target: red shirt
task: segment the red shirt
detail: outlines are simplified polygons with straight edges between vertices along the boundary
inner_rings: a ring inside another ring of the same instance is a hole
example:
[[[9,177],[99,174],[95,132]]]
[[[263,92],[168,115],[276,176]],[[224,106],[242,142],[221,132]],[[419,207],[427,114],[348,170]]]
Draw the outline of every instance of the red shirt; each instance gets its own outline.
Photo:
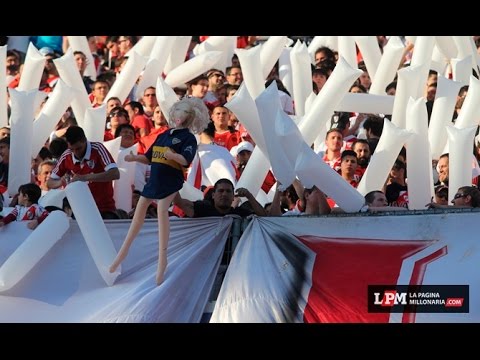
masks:
[[[226,148],[230,151],[232,147],[237,145],[239,144],[241,140],[239,134],[239,132],[235,130],[234,132],[227,131],[221,134],[215,132],[214,138],[214,142],[218,145],[222,146]]]
[[[153,128],[149,134],[145,136],[140,138],[138,142],[138,154],[145,154],[155,141],[158,136],[169,129],[169,127],[167,126],[163,126],[159,128]]]
[[[113,168],[118,168],[111,155],[102,143],[96,142],[91,142],[87,141],[87,149],[84,158],[80,160],[76,159],[70,148],[63,153],[58,162],[51,175],[52,179],[57,180],[67,173],[83,175],[94,173],[101,173]],[[111,180],[107,182],[89,182],[88,185],[100,212],[109,211],[115,211],[116,209],[113,197],[113,185]]]

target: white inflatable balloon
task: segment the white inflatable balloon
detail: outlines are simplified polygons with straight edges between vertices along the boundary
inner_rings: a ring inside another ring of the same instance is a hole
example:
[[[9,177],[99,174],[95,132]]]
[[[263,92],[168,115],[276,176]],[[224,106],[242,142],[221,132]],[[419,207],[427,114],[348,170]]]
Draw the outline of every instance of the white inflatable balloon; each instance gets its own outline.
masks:
[[[106,118],[106,103],[100,106],[95,108],[88,108],[86,111],[84,121],[84,127],[83,127],[86,137],[90,141],[99,142],[103,142],[104,138]]]
[[[147,64],[136,87],[135,92],[135,98],[137,101],[141,101],[144,92],[148,87],[155,86],[158,77],[162,75],[158,73],[158,71],[160,64],[158,60],[154,59],[150,59]]]
[[[390,171],[403,145],[405,144],[412,133],[404,129],[399,128],[392,123],[388,119],[384,119],[384,125],[382,134],[376,148],[375,152],[372,156],[369,164],[357,188],[358,191],[364,196],[371,191],[377,191],[382,189]]]
[[[47,217],[25,240],[5,262],[0,268],[0,292],[6,291],[14,286],[23,279],[48,252],[66,232],[69,227],[69,221],[65,213],[61,211],[53,211]]]
[[[242,188],[242,187],[248,189],[255,198],[258,193],[264,181],[265,177],[267,173],[270,168],[270,163],[266,154],[262,150],[259,146],[256,146],[244,170],[235,187],[235,189]]]
[[[104,147],[105,146],[112,156],[115,162],[117,162],[120,149],[121,137],[118,137],[114,139],[109,141],[103,142]]]
[[[90,253],[100,274],[108,286],[113,285],[114,281],[121,271],[121,266],[113,273],[109,273],[109,268],[116,256],[116,252],[115,248],[88,186],[85,182],[77,181],[69,184],[65,189],[68,200],[77,221]]]
[[[356,47],[354,38],[351,36],[338,36],[338,46],[339,48],[338,55],[344,57],[351,67],[356,68],[358,67],[357,60]]]
[[[173,45],[172,50],[167,60],[167,63],[165,64],[164,73],[167,74],[174,69],[185,62],[186,55],[191,42],[192,36],[177,36],[175,40]]]
[[[298,156],[295,167],[296,174],[302,183],[306,188],[310,188],[315,185],[327,195],[333,199],[345,212],[358,212],[363,206],[365,202],[363,196],[352,186],[347,182],[334,170],[327,164],[304,142],[302,148]]]
[[[459,129],[479,125],[480,121],[480,106],[477,105],[480,104],[480,81],[471,74],[469,88],[461,110],[459,115],[455,123],[455,127]]]
[[[435,36],[436,45],[438,49],[441,53],[446,59],[451,59],[457,57],[458,50],[452,36]]]
[[[157,101],[162,112],[165,118],[169,121],[169,114],[170,110],[174,103],[180,100],[173,89],[164,81],[162,77],[158,77],[156,84],[156,95]]]
[[[472,146],[477,126],[472,126],[458,129],[458,128],[451,126],[447,126],[449,153],[449,197],[448,202],[450,203],[459,188],[463,186],[472,186],[472,166],[471,162]]]
[[[143,36],[134,46],[133,48],[128,51],[125,55],[126,57],[130,57],[132,53],[133,52],[138,53],[137,54],[147,58],[149,58],[155,43],[157,36]]]
[[[10,153],[9,162],[8,193],[13,197],[18,191],[19,186],[31,182],[32,139],[33,135],[34,104],[39,90],[20,91],[13,89],[9,89],[12,107],[12,111],[10,119],[11,127]]]
[[[259,66],[260,62],[260,57],[261,47],[254,47],[247,50],[245,49],[236,49],[235,52],[237,55],[241,65],[244,82],[248,89],[248,90],[254,100],[258,96],[265,90],[265,84],[261,66]]]
[[[44,68],[45,62],[45,58],[37,49],[31,42],[28,48],[22,73],[19,84],[16,90],[22,91],[26,91],[36,89],[38,89]]]
[[[448,64],[448,60],[439,50],[436,44],[433,49],[431,62],[430,65],[430,69],[437,71],[438,74],[442,75],[446,72]]]
[[[291,48],[284,48],[281,53],[279,60],[279,77],[282,82],[286,88],[290,93],[292,98],[294,97],[293,84],[293,80],[291,67],[290,56]]]
[[[452,36],[453,39],[457,47],[458,51],[457,55],[456,57],[460,59],[466,58],[467,56],[471,56],[471,68],[476,69],[477,65],[476,61],[476,57],[472,56],[474,53],[472,48],[470,44],[470,41],[469,36]]]
[[[0,104],[7,104],[7,92],[6,73],[5,71],[0,71]],[[7,106],[0,106],[0,128],[4,127],[8,125]],[[0,46],[0,69],[6,69],[6,56],[7,46]]]
[[[119,169],[120,173],[120,179],[114,181],[114,196],[115,204],[117,209],[122,209],[128,212],[132,209],[132,194],[133,192],[132,187],[135,182],[136,169],[137,163],[135,162],[128,162],[124,160],[125,156],[131,152],[135,152],[137,148],[137,144],[135,144],[128,148],[123,149],[119,151],[117,165]]]
[[[66,110],[69,106],[75,95],[74,90],[61,79],[59,79],[53,91],[50,95],[47,101],[43,107],[39,115],[33,124],[32,155],[34,159],[38,154],[38,153],[44,145],[50,134],[52,132]]]
[[[326,122],[330,119],[335,109],[343,97],[347,92],[352,83],[362,74],[361,70],[352,68],[342,57],[340,57],[334,70],[325,84],[321,92],[317,95],[310,111],[304,117],[299,126],[299,128],[307,144],[312,144],[317,136],[321,136],[325,137],[326,130],[325,126]]]
[[[426,84],[429,72],[431,60],[432,58],[433,48],[435,44],[435,38],[432,36],[418,36],[414,48],[411,62],[411,66],[421,66],[419,70],[419,78],[416,93],[414,91],[412,94],[414,98],[424,97],[425,92]]]
[[[85,112],[87,108],[91,107],[87,92],[82,80],[80,73],[75,63],[72,50],[70,48],[63,56],[53,61],[59,73],[61,79],[68,85],[75,90],[75,96],[71,103],[71,106],[78,124],[78,126],[83,127]]]
[[[340,102],[335,108],[336,111],[349,112],[367,113],[376,114],[392,114],[393,110],[394,103],[395,97],[387,95],[377,95],[358,93],[346,93]]]
[[[311,62],[311,64],[315,65],[315,53],[318,48],[323,47],[330,47],[327,45],[331,45],[333,41],[329,39],[332,36],[315,36],[310,43],[308,47],[308,52],[310,56]],[[337,50],[338,49],[334,49],[330,48],[333,50]]]
[[[428,132],[428,137],[431,151],[432,159],[438,160],[447,142],[447,137],[446,126],[452,123],[452,119],[458,93],[462,84],[448,79],[440,75],[438,75],[436,96],[431,116]]]
[[[384,48],[384,51],[379,63],[374,79],[369,90],[369,94],[385,95],[385,90],[388,84],[392,82],[400,65],[401,60],[405,49],[404,45],[398,36],[392,36]]]
[[[310,61],[307,49],[304,43],[297,41],[290,53],[290,59],[292,70],[293,86],[294,92],[295,113],[300,116],[305,115],[305,102],[307,98],[313,90],[312,79],[312,75]]]
[[[123,69],[111,88],[106,97],[107,100],[112,97],[118,97],[123,104],[137,80],[140,74],[144,68],[146,64],[146,58],[138,54],[134,51],[132,51]]]
[[[189,183],[184,181],[182,189],[179,192],[180,196],[184,199],[191,200],[189,201],[195,202],[193,201],[203,200],[204,198],[203,192],[193,186]]]
[[[395,97],[392,116],[392,123],[399,128],[405,128],[406,118],[406,108],[409,98],[414,96],[419,97],[424,95],[416,96],[421,74],[423,74],[424,66],[409,66],[398,71],[398,80]]]
[[[95,81],[97,76],[97,71],[95,65],[94,59],[87,40],[86,36],[68,36],[69,44],[73,51],[80,51],[84,53],[86,57],[87,61],[87,66],[85,70],[84,75],[89,77]]]
[[[225,72],[227,67],[231,65],[232,57],[234,53],[236,46],[237,40],[235,36],[209,36],[206,40],[199,44],[193,49],[193,53],[197,56],[210,51],[219,51],[223,54],[219,58],[217,62],[212,65],[212,69],[213,68],[221,70]]]
[[[289,40],[287,36],[270,36],[266,42],[261,45],[260,62],[262,69],[263,79],[265,80],[267,78],[275,64],[280,57],[288,41]]]
[[[428,116],[424,98],[416,99],[410,98],[407,107],[407,112],[406,129],[412,133],[407,141],[408,187],[408,197],[409,201],[408,208],[411,210],[418,210],[425,209],[425,205],[431,202],[431,198],[434,194],[433,183],[433,178],[429,145],[427,140],[428,124]]]
[[[256,105],[245,84],[242,84],[238,90],[230,100],[224,105],[236,115],[242,125],[244,125],[247,130],[254,140],[257,145],[264,149],[266,145],[265,144],[263,132],[260,122],[259,115],[257,111]]]
[[[63,199],[64,199],[66,195],[64,190],[62,189],[51,189],[44,195],[39,199],[38,204],[45,208],[45,207],[50,206],[54,206],[60,208],[58,209],[63,209]]]
[[[275,178],[281,182],[284,189],[290,185],[291,185],[295,178],[294,163],[289,160],[278,138],[274,132],[272,135],[267,136],[264,138],[266,146],[265,151],[271,165]],[[272,82],[268,88],[261,94],[257,97],[255,101],[261,121],[262,130],[264,134],[270,134],[275,128],[277,113],[282,110],[278,94],[278,89],[275,82]],[[290,118],[286,116],[285,120],[292,122]]]
[[[211,69],[214,64],[219,60],[223,53],[219,51],[210,51],[195,57],[182,64],[169,72],[165,79],[166,83],[173,88],[183,85],[189,81]]]
[[[470,77],[472,73],[471,64],[471,56],[468,56],[462,59],[452,58],[451,61],[453,73],[453,79],[459,82],[463,85],[468,85],[469,83]]]
[[[375,81],[376,74],[380,61],[382,55],[380,49],[376,36],[355,36],[354,38],[357,45],[361,53],[366,67],[369,75],[372,81]]]

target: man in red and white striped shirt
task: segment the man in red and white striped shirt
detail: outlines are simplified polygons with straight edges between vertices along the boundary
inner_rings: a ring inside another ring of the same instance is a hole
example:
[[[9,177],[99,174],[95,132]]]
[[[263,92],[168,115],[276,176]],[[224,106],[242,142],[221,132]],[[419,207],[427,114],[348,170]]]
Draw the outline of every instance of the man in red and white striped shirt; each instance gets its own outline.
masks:
[[[115,203],[113,196],[113,186],[112,181],[120,178],[120,174],[117,166],[111,155],[102,143],[88,141],[82,128],[75,126],[70,126],[65,134],[68,145],[68,149],[62,154],[47,183],[47,185],[51,190],[66,185],[66,181],[62,177],[68,173],[72,176],[71,181],[83,181],[87,182],[91,192],[103,219],[117,219]]]

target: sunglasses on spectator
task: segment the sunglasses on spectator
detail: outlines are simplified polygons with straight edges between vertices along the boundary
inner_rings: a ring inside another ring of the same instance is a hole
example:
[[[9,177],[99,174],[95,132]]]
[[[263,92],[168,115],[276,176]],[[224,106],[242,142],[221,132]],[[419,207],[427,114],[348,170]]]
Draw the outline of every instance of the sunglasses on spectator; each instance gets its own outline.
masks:
[[[127,116],[124,112],[118,111],[114,112],[113,112],[108,116],[111,118],[115,116],[122,116],[127,117]]]
[[[456,199],[462,198],[468,196],[465,194],[458,193],[453,197],[454,201]]]
[[[151,94],[144,94],[145,97],[151,97],[151,96],[155,97],[157,95],[153,93],[149,93]]]

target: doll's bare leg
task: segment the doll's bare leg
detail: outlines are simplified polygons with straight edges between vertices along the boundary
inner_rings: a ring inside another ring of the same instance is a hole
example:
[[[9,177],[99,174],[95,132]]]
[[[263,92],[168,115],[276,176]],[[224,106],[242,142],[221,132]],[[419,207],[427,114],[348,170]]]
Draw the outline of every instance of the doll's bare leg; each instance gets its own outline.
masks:
[[[130,247],[134,240],[138,234],[144,222],[147,209],[150,204],[152,200],[141,196],[137,204],[134,215],[133,219],[126,237],[123,244],[116,257],[109,269],[110,273],[114,272],[127,255]]]
[[[170,227],[168,213],[168,209],[176,193],[170,195],[165,198],[158,201],[157,211],[158,215],[159,237],[159,255],[157,271],[156,276],[156,284],[159,285],[163,282],[164,278],[164,274],[167,266],[167,250],[170,232]]]

